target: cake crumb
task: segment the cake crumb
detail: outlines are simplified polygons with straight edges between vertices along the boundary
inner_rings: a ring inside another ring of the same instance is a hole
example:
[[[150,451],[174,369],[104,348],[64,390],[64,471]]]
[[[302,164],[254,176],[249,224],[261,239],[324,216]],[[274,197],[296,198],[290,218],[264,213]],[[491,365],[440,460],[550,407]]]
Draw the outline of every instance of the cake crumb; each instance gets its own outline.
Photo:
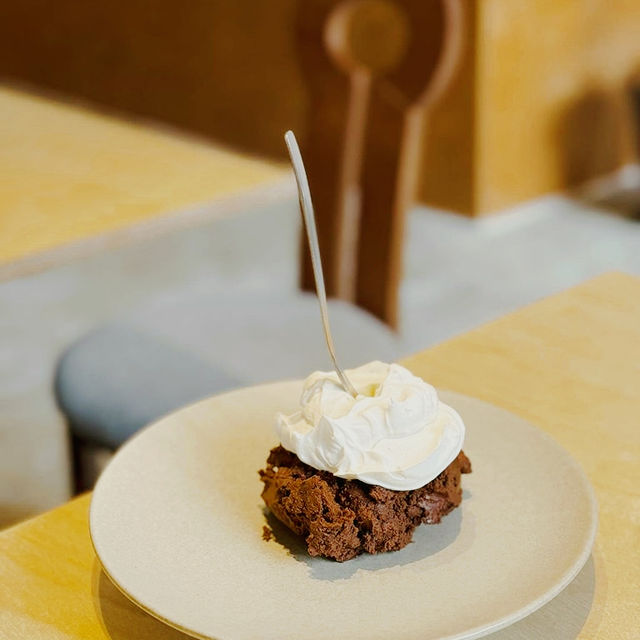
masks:
[[[267,542],[271,540],[273,537],[273,533],[271,529],[266,525],[264,525],[263,528],[262,536],[263,540]]]

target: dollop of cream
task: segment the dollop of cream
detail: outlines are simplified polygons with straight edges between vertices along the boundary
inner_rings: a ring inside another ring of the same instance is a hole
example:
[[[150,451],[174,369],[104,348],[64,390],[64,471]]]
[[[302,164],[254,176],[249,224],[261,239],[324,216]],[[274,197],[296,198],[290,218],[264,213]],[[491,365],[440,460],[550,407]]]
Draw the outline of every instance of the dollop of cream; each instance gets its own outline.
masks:
[[[342,387],[335,372],[314,372],[305,380],[300,401],[300,409],[291,415],[277,414],[276,431],[283,447],[294,453],[306,464],[345,479],[354,479],[395,490],[409,490],[418,488],[430,482],[456,458],[462,447],[465,433],[464,423],[455,410],[438,400],[436,389],[400,365],[375,361],[346,372],[358,393],[355,399]]]

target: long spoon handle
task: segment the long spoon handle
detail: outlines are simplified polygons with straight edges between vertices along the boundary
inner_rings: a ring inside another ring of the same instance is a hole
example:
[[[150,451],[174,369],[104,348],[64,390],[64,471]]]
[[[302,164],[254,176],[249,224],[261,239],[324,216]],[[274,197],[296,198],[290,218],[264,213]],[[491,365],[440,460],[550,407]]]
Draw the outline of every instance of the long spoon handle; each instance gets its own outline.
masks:
[[[317,295],[319,302],[324,333],[328,349],[336,372],[343,386],[353,397],[357,397],[357,392],[347,377],[344,371],[338,364],[330,328],[324,279],[312,201],[306,173],[297,141],[292,131],[287,131],[284,137],[290,156],[297,184],[301,211],[305,225],[310,250]]]

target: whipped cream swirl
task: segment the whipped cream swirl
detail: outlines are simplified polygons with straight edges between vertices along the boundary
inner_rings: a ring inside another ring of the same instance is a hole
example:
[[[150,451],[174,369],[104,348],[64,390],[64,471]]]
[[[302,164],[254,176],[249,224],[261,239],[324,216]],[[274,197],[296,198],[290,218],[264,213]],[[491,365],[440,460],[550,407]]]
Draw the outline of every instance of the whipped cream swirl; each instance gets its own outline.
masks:
[[[348,371],[348,376],[358,392],[356,399],[344,390],[334,372],[315,372],[305,380],[300,401],[300,410],[291,415],[277,414],[276,431],[283,447],[294,453],[306,464],[345,479],[355,479],[394,490],[409,490],[418,488],[430,482],[456,458],[462,447],[465,431],[462,419],[452,408],[439,401],[435,388],[399,365],[375,361]]]

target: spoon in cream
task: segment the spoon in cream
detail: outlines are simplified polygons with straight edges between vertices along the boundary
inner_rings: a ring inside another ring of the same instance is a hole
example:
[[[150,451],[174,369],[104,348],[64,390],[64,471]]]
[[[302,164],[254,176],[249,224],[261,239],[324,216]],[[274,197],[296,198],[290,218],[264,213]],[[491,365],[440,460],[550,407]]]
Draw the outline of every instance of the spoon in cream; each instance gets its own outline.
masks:
[[[341,383],[345,390],[355,398],[358,394],[342,368],[338,364],[330,328],[324,279],[312,201],[306,173],[298,144],[293,131],[287,131],[284,136],[290,157],[297,184],[300,207],[305,227],[309,245],[317,295],[319,303],[324,333],[328,349],[336,372]]]

